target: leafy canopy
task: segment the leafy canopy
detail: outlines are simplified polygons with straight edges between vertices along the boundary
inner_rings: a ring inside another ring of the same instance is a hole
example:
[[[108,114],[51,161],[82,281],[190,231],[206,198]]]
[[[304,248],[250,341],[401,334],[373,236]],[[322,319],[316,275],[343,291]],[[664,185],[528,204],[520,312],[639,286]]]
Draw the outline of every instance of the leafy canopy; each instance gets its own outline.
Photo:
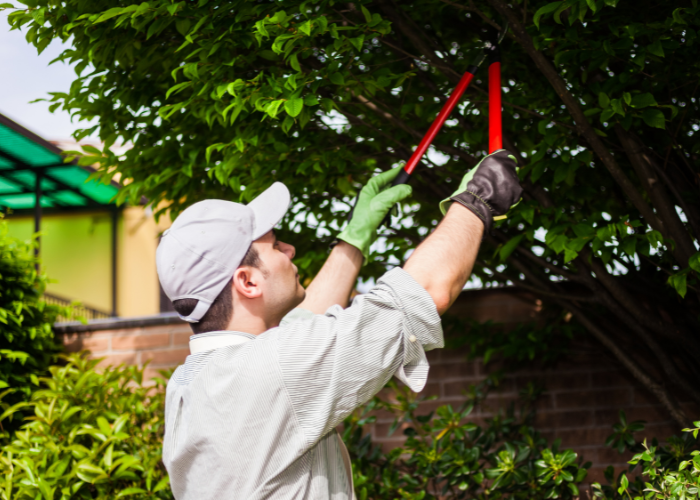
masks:
[[[70,44],[59,60],[75,64],[78,75],[70,89],[53,93],[50,101],[81,119],[97,119],[97,126],[77,134],[78,139],[95,130],[106,144],[103,152],[87,149],[83,162],[101,161],[106,178],[118,172],[126,183],[119,200],[139,200],[142,195],[171,215],[206,196],[247,201],[276,180],[286,182],[295,198],[282,235],[296,245],[300,270],[308,277],[314,275],[327,253],[327,243],[345,219],[353,195],[370,176],[407,159],[489,33],[507,19],[512,27],[502,45],[504,146],[518,157],[525,198],[485,241],[474,274],[486,284],[515,284],[544,300],[554,315],[551,334],[533,336],[534,340],[552,337],[570,318],[602,344],[631,374],[663,403],[679,424],[689,421],[667,388],[683,391],[699,403],[696,362],[700,349],[695,333],[700,328],[698,239],[700,235],[699,120],[697,90],[700,85],[697,37],[700,14],[696,0],[669,2],[617,0],[504,1],[392,0],[169,1],[25,0],[8,18],[40,51],[56,38]],[[403,206],[404,217],[394,222],[364,274],[377,277],[388,264],[400,263],[440,219],[437,204],[486,152],[488,109],[483,68],[413,178],[414,198]],[[120,157],[107,149],[116,141],[130,142],[134,147]]]

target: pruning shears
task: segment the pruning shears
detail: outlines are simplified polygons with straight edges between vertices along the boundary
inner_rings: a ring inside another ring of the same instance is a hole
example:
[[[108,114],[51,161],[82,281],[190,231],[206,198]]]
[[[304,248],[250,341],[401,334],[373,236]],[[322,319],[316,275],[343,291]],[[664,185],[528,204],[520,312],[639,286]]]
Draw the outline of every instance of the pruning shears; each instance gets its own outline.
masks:
[[[488,71],[489,79],[488,87],[489,101],[489,154],[502,148],[502,114],[501,91],[501,62],[499,45],[505,36],[509,24],[505,21],[500,32],[486,41],[484,49],[469,66],[409,160],[399,174],[393,181],[392,185],[404,184],[408,182],[412,173],[456,105],[470,84],[478,69],[485,60],[489,59],[489,67]]]

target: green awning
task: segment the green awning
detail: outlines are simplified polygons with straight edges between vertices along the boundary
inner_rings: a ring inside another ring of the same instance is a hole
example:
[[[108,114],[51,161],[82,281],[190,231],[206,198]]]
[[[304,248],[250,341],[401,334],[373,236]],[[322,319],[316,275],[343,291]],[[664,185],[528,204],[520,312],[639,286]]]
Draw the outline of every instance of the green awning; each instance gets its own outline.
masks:
[[[35,207],[37,194],[40,194],[41,206],[56,211],[66,211],[111,206],[120,186],[116,183],[104,184],[94,180],[86,181],[88,177],[94,170],[63,162],[60,149],[4,116],[0,114],[0,207],[18,211],[29,210]],[[42,180],[37,187],[37,178]]]

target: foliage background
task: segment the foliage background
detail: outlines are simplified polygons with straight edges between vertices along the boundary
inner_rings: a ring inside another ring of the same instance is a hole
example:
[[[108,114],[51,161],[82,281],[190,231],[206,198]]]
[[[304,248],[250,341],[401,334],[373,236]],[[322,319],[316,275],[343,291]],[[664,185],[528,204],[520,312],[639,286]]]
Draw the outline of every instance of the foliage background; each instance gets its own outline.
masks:
[[[42,377],[28,400],[12,407],[1,401],[5,393],[0,394],[1,423],[23,417],[17,410],[31,408],[31,414],[19,431],[2,434],[0,460],[0,498],[7,500],[41,499],[46,500],[61,499],[172,498],[166,471],[161,462],[164,415],[164,380],[156,377],[154,385],[143,386],[143,370],[133,366],[94,370],[99,360],[89,360],[80,353],[62,358],[63,364],[50,367],[50,376]]]
[[[377,498],[402,498],[420,500],[424,498],[480,498],[505,499],[556,498],[571,499],[579,496],[579,485],[585,481],[590,462],[584,464],[572,450],[561,450],[558,439],[550,444],[532,427],[533,412],[530,406],[537,394],[533,390],[524,391],[522,401],[480,425],[468,422],[471,412],[482,403],[491,386],[490,380],[473,387],[469,398],[461,408],[455,409],[450,405],[445,405],[426,415],[417,415],[419,403],[424,400],[404,387],[391,382],[393,392],[391,400],[376,398],[346,419],[343,437],[353,458],[355,488],[358,499]],[[407,438],[404,445],[384,454],[379,447],[373,446],[364,426],[374,421],[373,411],[379,409],[388,410],[397,416],[392,429],[402,428]]]
[[[71,44],[59,59],[76,63],[78,76],[70,89],[54,92],[49,100],[81,119],[94,119],[105,149],[85,148],[84,163],[102,162],[105,179],[117,172],[128,182],[119,200],[147,198],[164,213],[174,214],[206,196],[248,201],[274,180],[285,181],[296,197],[282,236],[297,245],[297,262],[305,276],[313,276],[327,254],[327,244],[344,220],[353,194],[371,175],[407,159],[488,34],[507,18],[511,28],[503,45],[504,145],[518,157],[525,199],[484,241],[474,276],[487,284],[511,284],[537,294],[557,317],[549,331],[532,337],[529,351],[546,352],[549,339],[585,330],[664,405],[680,426],[689,421],[677,395],[698,402],[700,304],[698,239],[700,231],[698,69],[697,29],[700,22],[697,1],[617,0],[476,0],[246,1],[242,0],[148,1],[25,0],[8,18],[40,50],[57,37]],[[439,220],[437,204],[486,152],[486,86],[483,69],[414,176],[414,195],[376,249],[375,260],[365,267],[365,278],[380,275],[388,265],[400,264]],[[107,149],[117,140],[135,146],[119,158]],[[576,327],[564,328],[571,317]]]
[[[8,236],[7,222],[0,220],[0,392],[9,387],[12,391],[3,399],[7,403],[18,403],[27,399],[38,381],[37,377],[47,374],[49,365],[54,362],[58,353],[62,350],[62,346],[55,338],[51,327],[59,314],[66,314],[66,308],[45,304],[41,299],[48,278],[43,274],[37,273],[33,243],[25,243]]]

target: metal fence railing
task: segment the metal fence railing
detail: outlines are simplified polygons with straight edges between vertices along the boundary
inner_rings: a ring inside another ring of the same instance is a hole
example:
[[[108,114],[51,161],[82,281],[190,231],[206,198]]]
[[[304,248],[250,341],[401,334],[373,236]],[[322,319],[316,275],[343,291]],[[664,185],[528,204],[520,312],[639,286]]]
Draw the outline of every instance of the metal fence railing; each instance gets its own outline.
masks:
[[[47,304],[60,306],[64,307],[73,305],[73,313],[71,317],[60,316],[57,318],[57,322],[73,321],[81,317],[87,320],[111,318],[111,314],[91,307],[86,306],[71,300],[56,296],[52,294],[44,293],[43,299]]]

